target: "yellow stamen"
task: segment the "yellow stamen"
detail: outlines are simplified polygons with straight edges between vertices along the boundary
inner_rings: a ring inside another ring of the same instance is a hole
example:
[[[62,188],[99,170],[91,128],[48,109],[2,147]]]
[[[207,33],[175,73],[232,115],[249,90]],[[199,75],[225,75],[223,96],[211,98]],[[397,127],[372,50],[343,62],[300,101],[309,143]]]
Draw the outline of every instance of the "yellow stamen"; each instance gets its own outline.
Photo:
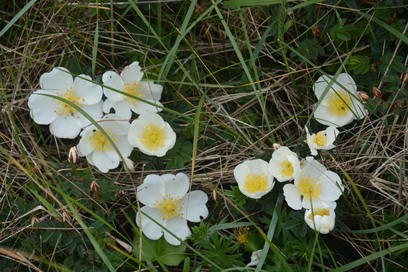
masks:
[[[74,116],[77,114],[77,110],[75,109],[64,101],[54,99],[58,102],[59,106],[56,110],[57,114],[66,116],[70,115]],[[82,100],[83,102],[83,98],[82,98],[75,93],[71,87],[70,89],[66,90],[60,97],[76,105],[79,105]]]
[[[328,108],[331,113],[335,116],[341,117],[347,114],[352,110],[350,109],[352,105],[351,97],[347,92],[340,90],[335,91],[337,92],[332,92],[330,93],[327,101],[328,103]]]
[[[125,84],[124,88],[124,92],[132,96],[125,96],[125,99],[129,101],[131,103],[135,105],[140,101],[133,97],[143,98],[144,97],[143,93],[141,91],[141,87],[139,83],[137,82],[131,82],[133,83],[129,83]]]
[[[287,159],[280,161],[280,168],[281,166],[280,175],[283,177],[289,177],[293,176],[294,170],[292,163]]]
[[[156,207],[162,214],[163,218],[168,220],[177,217],[181,216],[182,202],[181,198],[175,197],[175,198],[166,195],[162,200],[163,201],[156,203]]]
[[[239,244],[244,245],[248,243],[248,239],[249,229],[248,227],[239,227],[235,229],[234,230],[234,234],[236,239]]]
[[[328,208],[322,208],[320,209],[313,209],[313,213],[312,216],[316,216],[319,215],[323,217],[324,216],[330,216],[330,209]]]
[[[264,191],[268,189],[268,181],[267,177],[263,172],[261,175],[253,174],[247,174],[246,178],[245,183],[243,186],[243,188],[247,191],[252,194],[253,193],[260,192]]]
[[[302,195],[307,199],[315,199],[319,197],[320,195],[321,190],[319,180],[314,180],[309,176],[305,176],[307,177],[302,177],[300,181],[296,186],[300,193]]]
[[[321,147],[326,145],[327,137],[325,133],[326,132],[318,132],[314,138],[313,141],[314,142],[320,147]]]
[[[114,149],[106,137],[102,132],[98,131],[95,130],[93,134],[90,136],[89,140],[92,145],[93,149],[96,151],[106,151]],[[113,141],[114,139],[111,134],[111,133],[105,130],[105,131],[109,136]]]
[[[162,128],[156,125],[148,125],[145,129],[145,131],[143,132],[141,141],[148,149],[153,150],[157,150],[163,147],[164,146],[165,138],[165,133],[164,128]]]

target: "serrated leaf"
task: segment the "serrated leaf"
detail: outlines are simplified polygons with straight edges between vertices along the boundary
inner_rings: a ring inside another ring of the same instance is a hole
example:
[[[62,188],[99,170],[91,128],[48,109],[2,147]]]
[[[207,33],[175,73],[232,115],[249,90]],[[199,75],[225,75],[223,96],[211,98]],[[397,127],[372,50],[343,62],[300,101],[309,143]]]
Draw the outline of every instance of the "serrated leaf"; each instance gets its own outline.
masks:
[[[399,84],[400,82],[400,78],[398,76],[394,75],[385,75],[382,77],[382,81],[395,84]]]

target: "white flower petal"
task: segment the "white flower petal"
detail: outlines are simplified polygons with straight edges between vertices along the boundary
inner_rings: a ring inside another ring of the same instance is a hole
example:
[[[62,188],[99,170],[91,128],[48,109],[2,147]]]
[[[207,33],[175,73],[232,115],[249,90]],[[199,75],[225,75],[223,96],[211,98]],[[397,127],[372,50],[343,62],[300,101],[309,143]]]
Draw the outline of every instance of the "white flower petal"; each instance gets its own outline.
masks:
[[[134,62],[128,66],[125,67],[122,72],[121,75],[125,83],[139,82],[143,77],[144,73],[141,70],[141,66],[140,68],[139,62]]]
[[[103,110],[105,113],[109,113],[112,108],[115,112],[115,114],[119,116],[124,119],[130,119],[132,115],[132,112],[130,108],[130,104],[128,100],[125,99],[118,102],[115,102],[108,99],[106,99],[103,104]]]
[[[200,222],[201,219],[203,219],[207,218],[208,214],[208,210],[205,204],[208,200],[208,196],[203,192],[198,190],[197,191],[193,191],[184,196],[183,201],[183,207],[181,212],[183,217],[187,220],[191,222]]]
[[[167,196],[168,195],[174,198],[181,198],[185,196],[188,191],[190,186],[190,182],[188,176],[183,173],[178,173],[176,176],[169,174],[162,175],[162,179],[164,179],[164,185]]]
[[[120,160],[112,160],[106,156],[105,152],[101,152],[95,151],[92,154],[92,160],[94,164],[102,173],[106,173],[111,169],[117,168],[119,165]]]
[[[327,171],[322,175],[320,176],[321,188],[320,198],[324,201],[335,201],[341,196],[342,192],[343,189],[341,180],[339,176],[335,173],[331,171]]]
[[[116,91],[124,91],[124,84],[125,84],[122,78],[116,73],[112,71],[108,71],[103,74],[102,78],[103,84],[107,87],[103,87],[103,90],[106,97],[110,100],[116,102],[120,101],[124,99],[124,95]]]
[[[102,109],[102,101],[99,101],[101,102],[91,105],[82,105],[81,108],[84,111],[95,121],[96,121],[100,120],[103,114]],[[77,123],[83,128],[91,124],[91,121],[79,112],[78,111]]]
[[[353,97],[352,100],[352,106],[353,118],[359,120],[365,117],[368,113],[364,106],[360,101]]]
[[[136,216],[136,222],[139,227],[141,227],[142,231],[146,237],[147,237],[152,240],[156,240],[160,238],[163,234],[164,230],[161,226],[163,225],[164,221],[160,211],[154,208],[153,208],[145,206],[140,209]],[[151,217],[152,219],[148,218]]]
[[[40,78],[40,83],[41,89],[52,90],[62,90],[64,91],[72,87],[73,82],[73,78],[69,71],[65,68],[61,67],[54,67],[51,72],[42,74]]]
[[[325,75],[323,75],[318,78],[314,84],[313,87],[314,92],[318,100],[322,97],[325,91],[331,80],[331,78]],[[330,90],[331,89],[327,90],[326,97]]]
[[[149,104],[142,101],[138,101],[136,104],[130,103],[130,107],[132,111],[138,114],[142,114],[146,112],[158,112],[162,111],[162,109],[163,105],[159,102],[154,100],[148,99],[144,99],[147,101],[148,101],[155,104],[153,105]]]
[[[156,84],[152,81],[143,81],[139,83],[140,85],[142,94],[144,94],[146,98],[158,101],[161,99],[162,92],[163,90],[163,86],[158,84]]]
[[[352,122],[353,118],[353,112],[349,111],[343,116],[334,116],[329,110],[328,106],[327,106],[322,103],[320,103],[318,107],[315,110],[314,114],[314,118],[320,123],[324,125],[337,127],[344,126]]]
[[[50,133],[59,138],[69,139],[73,139],[76,138],[79,134],[81,130],[81,128],[76,118],[71,116],[60,116],[50,123]]]
[[[102,87],[92,82],[92,78],[90,76],[82,75],[82,74],[75,78],[75,79],[73,83],[73,91],[82,99],[82,104],[88,105],[92,105],[100,102],[101,101],[103,92]]]
[[[38,124],[47,125],[54,121],[58,116],[55,112],[59,105],[53,98],[41,94],[56,95],[55,91],[39,90],[30,95],[28,102],[28,106],[30,109],[30,114],[34,121]]]
[[[165,194],[164,185],[164,180],[160,176],[152,174],[148,174],[144,180],[143,184],[139,185],[137,189],[137,197],[140,202],[145,205],[151,207],[155,207],[158,202],[162,201],[163,198]]]
[[[288,206],[295,210],[299,210],[302,209],[301,195],[300,194],[296,187],[292,184],[286,184],[283,188],[283,193],[285,197],[286,203],[287,201]]]
[[[356,94],[356,92],[357,88],[354,80],[351,76],[346,73],[342,73],[340,74],[339,74],[336,80],[336,82],[342,90],[344,90],[351,94]],[[336,87],[335,89],[337,90]]]
[[[173,219],[164,221],[164,227],[168,230],[164,232],[164,236],[167,242],[172,245],[179,245],[182,243],[178,240],[181,239],[183,241],[192,234],[189,228],[185,219],[178,217]],[[180,239],[176,238],[172,235],[172,233],[174,235]],[[168,231],[172,232],[171,235]]]

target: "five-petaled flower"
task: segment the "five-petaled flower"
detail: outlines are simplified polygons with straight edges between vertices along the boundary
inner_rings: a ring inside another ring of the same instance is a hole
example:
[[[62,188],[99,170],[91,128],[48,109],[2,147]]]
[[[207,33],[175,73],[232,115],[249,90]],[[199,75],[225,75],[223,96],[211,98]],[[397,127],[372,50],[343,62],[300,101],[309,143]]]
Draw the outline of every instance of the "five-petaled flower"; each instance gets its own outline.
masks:
[[[287,181],[293,179],[296,174],[300,169],[300,164],[297,155],[293,152],[287,147],[282,146],[273,152],[271,159],[269,162],[269,169],[271,174],[280,182]]]
[[[43,125],[50,125],[50,131],[55,137],[72,139],[78,136],[82,128],[90,124],[92,122],[75,108],[78,107],[89,115],[93,119],[98,119],[102,117],[102,88],[91,81],[91,77],[84,75],[80,75],[73,79],[73,77],[67,69],[62,67],[55,67],[51,72],[41,75],[40,80],[40,89],[31,94],[28,101],[28,106],[30,109],[30,115],[36,123]]]
[[[175,175],[167,174],[161,176],[153,174],[146,176],[142,185],[137,188],[137,197],[140,202],[145,205],[137,213],[136,218],[136,222],[148,239],[157,240],[164,234],[165,241],[173,245],[178,245],[192,234],[187,224],[187,221],[194,222],[200,222],[201,219],[205,219],[208,215],[208,210],[205,204],[208,200],[207,194],[199,190],[188,192],[190,185],[189,178],[183,173],[179,173]]]
[[[311,155],[315,156],[318,154],[317,150],[329,150],[334,148],[335,146],[333,144],[339,132],[335,127],[331,126],[326,128],[326,130],[318,132],[317,134],[310,134],[308,129],[306,126],[305,128],[307,136],[307,140],[306,141],[308,145],[311,152]]]
[[[323,234],[327,234],[334,228],[335,224],[335,213],[334,208],[330,205],[326,203],[322,203],[313,207],[312,209],[307,209],[304,217],[305,221],[309,227]]]
[[[98,123],[103,130],[101,132],[94,124],[86,128],[81,134],[81,138],[77,146],[77,151],[80,156],[86,156],[88,162],[92,165],[96,166],[101,172],[105,173],[112,169],[116,168],[122,160],[127,158],[131,153],[133,148],[129,143],[127,137],[130,125],[128,121],[120,119],[122,118],[114,114],[107,114]],[[110,139],[117,148],[121,155],[121,157],[109,140]]]
[[[112,108],[114,109],[116,114],[126,119],[130,119],[131,117],[132,111],[138,114],[146,112],[157,112],[161,111],[162,104],[158,101],[160,100],[163,88],[162,86],[151,81],[140,81],[143,77],[144,73],[142,72],[138,62],[134,62],[123,69],[120,75],[112,71],[108,71],[103,74],[102,79],[104,86],[104,93],[107,98],[104,103],[103,108],[104,112],[109,113]]]
[[[275,184],[273,180],[274,178],[270,172],[268,163],[260,159],[255,159],[253,160],[248,160],[236,166],[234,170],[234,176],[238,184],[238,186],[241,192],[248,197],[255,199],[259,199],[263,196],[271,191]]]
[[[316,96],[320,102],[316,108],[314,114],[315,119],[320,123],[324,125],[338,127],[346,125],[350,123],[355,119],[362,119],[367,113],[358,96],[356,85],[351,76],[345,73],[340,73],[336,80],[331,76],[326,76],[324,75],[318,78],[313,87]],[[330,88],[328,86],[332,84]]]
[[[169,124],[163,120],[164,119],[157,114],[152,112],[146,112],[141,114],[138,118],[131,123],[131,125],[128,136],[129,141],[131,145],[139,149],[143,153],[148,155],[161,157],[165,155],[169,149],[173,148],[175,144],[176,140],[176,135]]]
[[[312,157],[307,157],[303,164],[301,169],[295,177],[294,184],[286,184],[283,188],[285,199],[288,205],[295,210],[299,210],[303,208],[310,209],[313,207],[321,205],[324,201],[335,208],[335,201],[341,196],[343,189],[342,183],[340,178],[336,173],[329,171],[321,164]]]

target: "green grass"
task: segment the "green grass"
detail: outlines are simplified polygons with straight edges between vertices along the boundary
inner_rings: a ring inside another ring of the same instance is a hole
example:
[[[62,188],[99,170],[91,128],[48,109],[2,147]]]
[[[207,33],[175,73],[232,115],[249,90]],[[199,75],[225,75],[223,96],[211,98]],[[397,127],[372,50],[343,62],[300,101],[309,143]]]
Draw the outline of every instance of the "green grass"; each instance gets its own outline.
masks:
[[[408,271],[407,190],[407,137],[408,103],[406,57],[408,52],[407,19],[408,5],[401,1],[261,1],[238,0],[222,1],[121,2],[112,0],[92,2],[40,1],[0,1],[0,109],[0,266],[5,271],[196,271]],[[67,162],[68,150],[79,141],[53,138],[47,126],[39,126],[32,121],[27,104],[28,96],[39,87],[39,76],[57,66],[67,67],[75,76],[82,73],[93,76],[100,85],[102,74],[108,70],[119,70],[134,61],[139,61],[147,77],[164,86],[161,115],[177,133],[177,145],[163,158],[149,157],[135,150],[131,157],[137,167],[130,172],[122,166],[103,175],[81,158],[76,165]],[[352,75],[359,90],[369,95],[365,105],[369,112],[367,117],[342,128],[334,150],[319,153],[316,158],[330,170],[339,174],[345,186],[344,195],[337,201],[335,230],[326,235],[316,233],[305,225],[303,212],[291,210],[283,199],[282,184],[277,183],[271,192],[258,201],[245,198],[236,187],[233,171],[236,165],[248,159],[259,158],[269,161],[275,143],[287,146],[301,157],[309,155],[304,128],[307,124],[314,132],[325,128],[313,119],[314,106],[318,103],[312,89],[313,82],[322,74],[335,75],[346,71]],[[181,247],[171,247],[162,241],[150,242],[142,236],[134,221],[139,207],[135,191],[146,175],[185,172],[192,179],[191,188],[206,191],[210,216],[200,224],[190,224],[193,234]],[[237,242],[233,230],[239,227],[249,227],[249,243],[262,250],[260,263],[255,267],[246,267],[252,251]],[[380,89],[383,98],[374,96],[373,87]],[[181,263],[173,267],[167,262],[179,258]]]

